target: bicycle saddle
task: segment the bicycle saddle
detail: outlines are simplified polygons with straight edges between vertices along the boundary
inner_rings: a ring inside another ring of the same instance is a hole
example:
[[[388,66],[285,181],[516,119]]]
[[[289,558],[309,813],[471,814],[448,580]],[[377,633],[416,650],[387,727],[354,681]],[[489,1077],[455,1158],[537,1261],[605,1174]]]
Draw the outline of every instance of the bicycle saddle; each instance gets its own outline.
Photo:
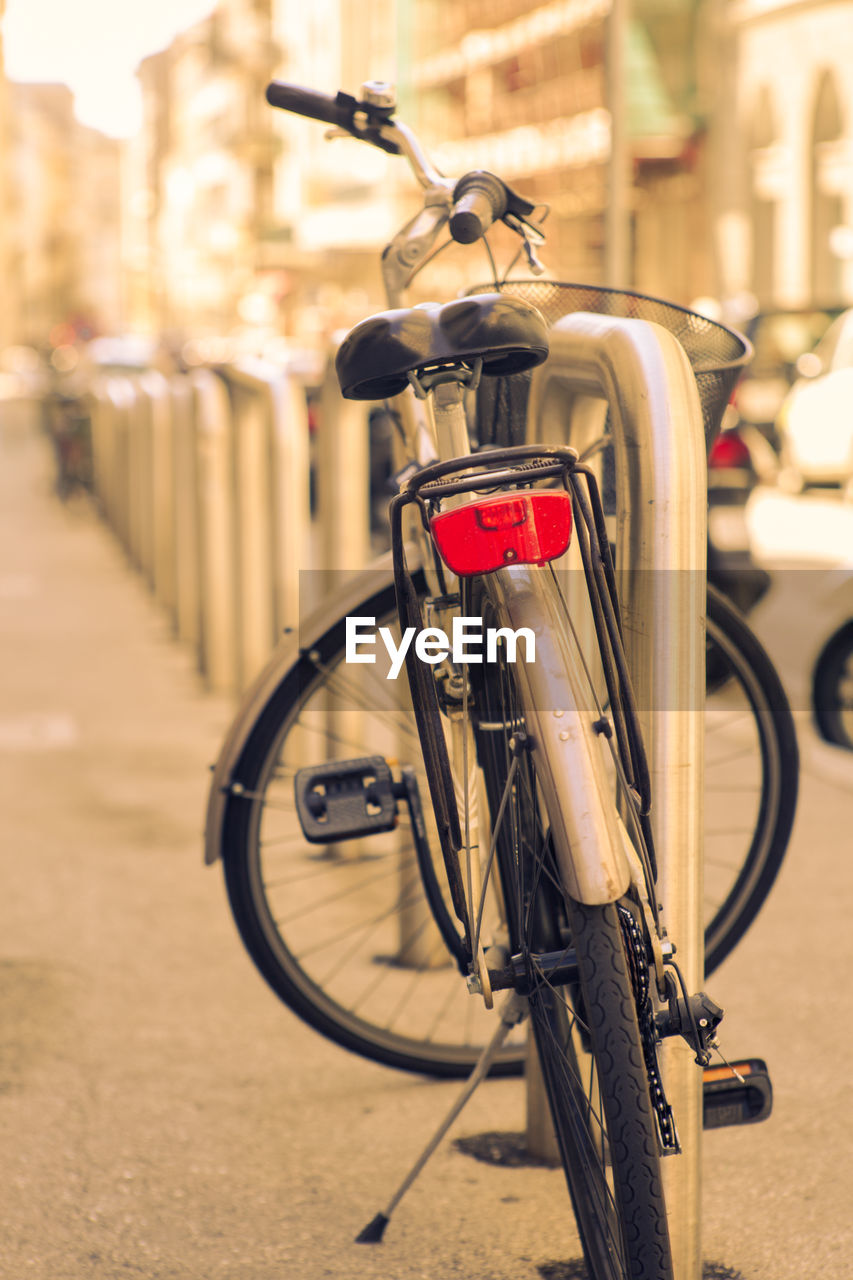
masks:
[[[482,358],[484,375],[504,375],[523,371],[543,362],[548,354],[547,324],[537,309],[519,299],[496,293],[473,296],[443,304],[429,303],[410,308],[387,310],[360,322],[349,332],[336,355],[336,370],[344,398],[378,400],[399,394],[408,384],[408,374],[426,366],[451,364]]]

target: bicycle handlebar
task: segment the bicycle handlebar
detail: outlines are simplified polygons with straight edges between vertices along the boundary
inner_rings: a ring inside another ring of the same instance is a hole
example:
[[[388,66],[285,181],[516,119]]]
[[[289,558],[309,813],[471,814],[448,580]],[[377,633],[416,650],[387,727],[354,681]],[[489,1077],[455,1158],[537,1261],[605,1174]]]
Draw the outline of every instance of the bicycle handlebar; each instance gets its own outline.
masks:
[[[272,106],[348,130],[352,127],[354,100],[341,93],[334,97],[328,94],[280,81],[272,81],[266,88],[266,99]]]
[[[420,184],[432,192],[443,190],[451,237],[459,243],[470,244],[483,237],[495,221],[504,220],[528,245],[527,232],[541,235],[540,229],[527,221],[535,206],[492,173],[477,171],[469,172],[455,184],[443,176],[433,165],[413,131],[405,123],[392,119],[395,108],[393,88],[373,81],[363,87],[361,100],[341,91],[333,95],[275,79],[266,88],[266,99],[272,106],[323,122],[389,153],[405,155]]]
[[[392,154],[399,154],[403,148],[393,135],[397,127],[391,119],[394,107],[359,100],[340,90],[335,96],[286,82],[276,80],[269,83],[266,90],[266,99],[272,106],[329,124]]]
[[[508,205],[508,197],[506,185],[493,174],[483,171],[475,171],[466,175],[457,183],[453,193],[454,204],[449,219],[449,228],[453,239],[462,244],[470,244],[483,237],[493,223],[505,215]]]

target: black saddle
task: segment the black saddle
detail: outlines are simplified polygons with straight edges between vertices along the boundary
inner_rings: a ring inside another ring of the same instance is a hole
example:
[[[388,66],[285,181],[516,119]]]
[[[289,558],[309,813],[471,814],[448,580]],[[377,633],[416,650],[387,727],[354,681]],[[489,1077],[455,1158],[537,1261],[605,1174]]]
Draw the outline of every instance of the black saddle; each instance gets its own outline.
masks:
[[[441,305],[433,303],[382,312],[359,323],[346,336],[336,356],[336,369],[344,398],[378,400],[397,395],[408,386],[408,374],[424,367],[483,359],[483,375],[503,375],[521,372],[545,361],[548,353],[548,327],[539,310],[519,299],[497,293],[472,296]]]

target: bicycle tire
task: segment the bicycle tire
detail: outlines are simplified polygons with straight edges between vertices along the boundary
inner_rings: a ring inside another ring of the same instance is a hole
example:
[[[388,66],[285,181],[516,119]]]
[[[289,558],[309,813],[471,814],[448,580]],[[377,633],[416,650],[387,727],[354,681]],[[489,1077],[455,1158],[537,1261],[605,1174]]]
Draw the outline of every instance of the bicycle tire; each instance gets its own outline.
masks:
[[[848,622],[835,633],[823,649],[815,666],[812,685],[812,698],[815,723],[822,738],[832,744],[853,750],[853,622]]]
[[[401,731],[411,752],[397,763],[417,767],[425,817],[430,825],[428,790],[414,730],[405,672],[392,684],[384,680],[382,665],[357,667],[343,680],[344,617],[335,619],[307,650],[294,647],[293,660],[258,715],[234,769],[222,819],[219,841],[230,907],[246,950],[276,995],[308,1024],[346,1049],[395,1068],[447,1078],[467,1077],[492,1033],[491,1018],[470,997],[439,933],[433,934],[433,919],[402,824],[398,847],[395,832],[325,847],[304,841],[295,811],[292,778],[279,770],[341,758],[375,755]],[[397,620],[391,579],[362,603],[356,613],[377,619],[377,626]],[[492,1075],[517,1074],[524,1068],[524,1036],[519,1032],[494,1064]],[[448,906],[442,929],[459,929]],[[324,726],[329,710],[340,717],[328,734]],[[430,850],[439,858],[437,836],[433,829]]]
[[[551,843],[552,820],[545,797],[555,790],[539,783],[541,743],[519,756],[516,736],[532,723],[526,713],[522,688],[509,662],[471,668],[475,697],[478,746],[493,814],[504,814],[494,837],[514,963],[524,968],[529,1015],[558,1147],[590,1280],[667,1280],[673,1274],[660,1163],[660,1150],[638,1017],[638,1002],[617,905],[581,905],[565,891]],[[575,953],[578,979],[563,987],[549,980],[537,958],[539,954],[570,949]]]
[[[799,776],[799,756],[795,726],[786,694],[772,662],[742,615],[721,592],[709,584],[707,598],[705,820],[705,972],[707,977],[728,956],[752,924],[770,892],[784,859],[795,819]],[[749,801],[749,779],[758,772],[760,777],[753,801]],[[730,744],[725,754],[718,752],[717,741]],[[742,842],[745,833],[750,840],[744,856]],[[717,804],[722,789],[726,800]]]

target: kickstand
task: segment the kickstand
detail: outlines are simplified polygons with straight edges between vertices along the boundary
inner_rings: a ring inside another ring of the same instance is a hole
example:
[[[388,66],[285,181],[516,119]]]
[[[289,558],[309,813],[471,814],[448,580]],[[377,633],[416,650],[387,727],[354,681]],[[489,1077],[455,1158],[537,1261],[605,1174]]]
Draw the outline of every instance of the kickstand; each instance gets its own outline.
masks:
[[[412,1185],[454,1122],[485,1077],[511,1029],[519,1024],[527,1014],[527,1003],[525,998],[513,992],[506,1001],[500,1015],[500,1023],[491,1040],[484,1048],[461,1093],[440,1125],[389,1202],[384,1212],[378,1213],[356,1238],[357,1243],[380,1243],[393,1211]]]

